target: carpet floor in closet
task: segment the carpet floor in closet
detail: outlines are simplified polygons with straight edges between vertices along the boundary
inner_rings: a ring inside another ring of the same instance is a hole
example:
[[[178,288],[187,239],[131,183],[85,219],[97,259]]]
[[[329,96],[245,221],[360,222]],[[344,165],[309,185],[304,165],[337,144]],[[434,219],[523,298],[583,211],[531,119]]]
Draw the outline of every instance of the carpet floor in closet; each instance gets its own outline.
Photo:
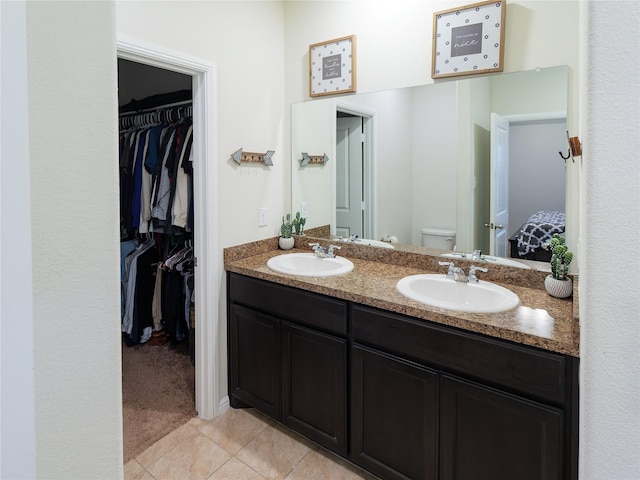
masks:
[[[189,354],[188,342],[184,341],[176,346],[143,344],[131,347],[122,346],[123,428],[124,450],[124,463],[134,458],[163,437],[196,416],[195,405],[195,370]]]

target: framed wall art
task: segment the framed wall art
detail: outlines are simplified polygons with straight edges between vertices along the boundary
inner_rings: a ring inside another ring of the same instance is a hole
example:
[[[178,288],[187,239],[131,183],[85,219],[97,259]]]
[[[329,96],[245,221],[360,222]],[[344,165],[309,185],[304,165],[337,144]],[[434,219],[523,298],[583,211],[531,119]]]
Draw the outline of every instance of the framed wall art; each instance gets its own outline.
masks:
[[[310,45],[309,50],[309,93],[311,97],[352,92],[356,92],[356,36],[352,35]]]
[[[433,26],[432,79],[462,75],[481,74],[503,71],[504,44],[506,9],[506,0],[493,0],[459,7],[433,13]]]

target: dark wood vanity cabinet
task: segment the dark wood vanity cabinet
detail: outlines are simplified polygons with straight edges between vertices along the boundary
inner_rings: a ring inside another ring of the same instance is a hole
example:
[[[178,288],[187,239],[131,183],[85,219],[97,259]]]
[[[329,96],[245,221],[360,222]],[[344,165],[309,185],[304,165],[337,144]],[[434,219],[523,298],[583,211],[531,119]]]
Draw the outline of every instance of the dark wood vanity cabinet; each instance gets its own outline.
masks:
[[[515,479],[524,480],[563,479],[563,428],[564,418],[562,410],[540,404],[453,377],[443,376],[441,380],[440,435],[440,479],[473,480]]]
[[[384,353],[356,344],[351,349],[351,439],[352,443],[351,460],[384,479],[418,479],[431,480],[437,478],[438,373]]]
[[[325,447],[343,456],[347,455],[347,304],[336,300],[230,273],[229,284],[228,346],[229,350],[229,392],[231,407],[251,406]]]
[[[347,454],[347,343],[345,339],[326,334],[285,322],[282,328],[282,383],[282,423],[296,431],[312,439],[321,445],[343,455]]]
[[[280,359],[281,346],[280,321],[276,318],[242,306],[231,304],[229,311],[229,373],[230,395],[232,406],[250,405],[275,419],[280,419],[281,397],[281,382]]]
[[[577,358],[570,357],[315,294],[236,274],[228,273],[229,328],[229,393],[232,407],[251,406],[384,479],[449,480],[517,479],[522,480],[577,480]]]
[[[394,410],[413,409],[415,424],[408,427],[398,422],[397,436],[405,432],[407,437],[399,443],[420,443],[424,458],[436,458],[431,464],[420,465],[414,453],[402,462],[404,468],[411,464],[412,472],[397,467],[397,459],[387,453],[366,453],[366,464],[355,455],[353,460],[386,478],[438,478],[442,480],[494,480],[498,479],[543,480],[577,479],[577,359],[563,355],[520,345],[363,306],[352,305],[350,317],[350,336],[354,342],[352,357],[352,396],[351,421],[353,441],[363,436],[365,445],[376,445],[377,432],[364,421],[374,400],[362,400],[359,391],[375,395],[392,385],[396,389]],[[394,381],[372,371],[392,368],[390,362],[401,367]],[[423,392],[409,386],[408,377],[427,378]],[[366,370],[370,384],[363,389],[358,374]],[[358,351],[366,349],[364,367],[353,362],[364,355]],[[431,427],[435,409],[436,427]],[[380,409],[380,417],[384,419],[384,409]]]

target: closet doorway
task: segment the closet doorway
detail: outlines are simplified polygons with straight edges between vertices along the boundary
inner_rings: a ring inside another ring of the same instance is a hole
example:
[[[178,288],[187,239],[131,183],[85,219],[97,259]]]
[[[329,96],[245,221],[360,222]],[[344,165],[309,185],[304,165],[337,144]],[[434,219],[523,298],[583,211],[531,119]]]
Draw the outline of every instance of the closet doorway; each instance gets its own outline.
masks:
[[[120,245],[123,281],[121,329],[123,333],[122,352],[122,379],[123,437],[125,463],[141,453],[154,443],[195,416],[195,307],[190,295],[193,289],[193,217],[188,214],[193,211],[192,124],[192,76],[118,58],[120,205]]]
[[[216,215],[218,202],[215,186],[217,178],[215,157],[216,153],[215,122],[216,100],[215,96],[216,78],[215,64],[131,39],[119,39],[117,43],[118,59],[161,69],[190,77],[192,93],[193,148],[194,235],[193,239],[194,259],[197,266],[194,270],[195,290],[195,317],[196,321],[194,349],[195,371],[195,409],[200,418],[211,419],[225,408],[224,399],[220,402],[218,379],[217,353],[218,349],[218,300],[220,296],[220,281],[216,275],[221,261],[217,253],[220,249],[215,227],[218,219]]]

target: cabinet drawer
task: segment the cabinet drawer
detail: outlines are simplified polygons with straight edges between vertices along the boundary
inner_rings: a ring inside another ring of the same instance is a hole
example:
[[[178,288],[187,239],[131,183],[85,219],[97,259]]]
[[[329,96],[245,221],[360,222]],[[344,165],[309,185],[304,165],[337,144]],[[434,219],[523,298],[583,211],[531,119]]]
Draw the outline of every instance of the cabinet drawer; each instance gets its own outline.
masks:
[[[352,336],[357,340],[444,370],[537,398],[560,404],[565,401],[566,359],[562,355],[513,344],[503,341],[423,321],[362,306],[352,306]]]
[[[230,301],[244,305],[278,317],[340,335],[347,336],[347,303],[343,301],[334,299],[294,288],[280,285],[236,274],[231,272],[228,277],[228,288]]]

